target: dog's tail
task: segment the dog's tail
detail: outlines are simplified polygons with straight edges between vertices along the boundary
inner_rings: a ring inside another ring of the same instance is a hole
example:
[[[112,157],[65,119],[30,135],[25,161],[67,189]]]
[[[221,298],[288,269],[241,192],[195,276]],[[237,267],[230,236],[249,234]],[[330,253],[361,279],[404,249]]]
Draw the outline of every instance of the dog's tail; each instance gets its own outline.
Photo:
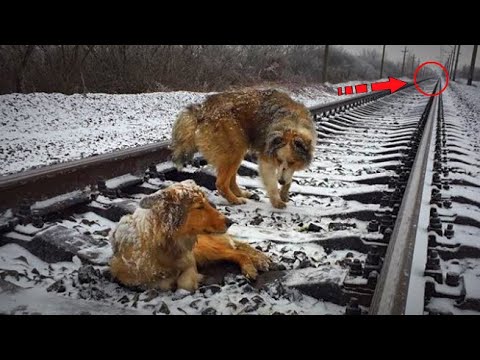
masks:
[[[180,113],[174,124],[172,134],[172,160],[180,170],[186,162],[190,161],[197,150],[195,142],[195,132],[197,128],[197,118],[196,113],[197,105],[192,105]]]

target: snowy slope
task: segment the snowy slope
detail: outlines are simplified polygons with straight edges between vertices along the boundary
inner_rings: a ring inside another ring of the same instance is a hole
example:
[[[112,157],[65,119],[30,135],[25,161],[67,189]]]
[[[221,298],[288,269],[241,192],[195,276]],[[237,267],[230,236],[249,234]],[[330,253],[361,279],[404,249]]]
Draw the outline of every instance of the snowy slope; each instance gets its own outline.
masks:
[[[10,94],[0,96],[0,120],[2,128],[0,135],[0,175],[18,172],[28,169],[91,156],[130,147],[142,145],[170,138],[171,127],[176,116],[186,105],[202,101],[208,93],[178,91],[141,94],[115,95],[107,94],[83,94],[65,95],[57,93]],[[292,97],[308,106],[338,100],[336,86],[324,87],[319,85],[295,90],[279,89],[290,93]]]

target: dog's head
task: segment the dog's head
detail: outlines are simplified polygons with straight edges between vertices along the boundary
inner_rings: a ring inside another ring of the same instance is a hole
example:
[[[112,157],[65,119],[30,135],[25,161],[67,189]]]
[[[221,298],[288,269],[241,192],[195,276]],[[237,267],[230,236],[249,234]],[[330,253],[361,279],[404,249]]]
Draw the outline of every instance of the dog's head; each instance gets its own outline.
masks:
[[[283,131],[274,131],[267,140],[266,152],[279,169],[278,174],[278,180],[282,185],[291,181],[293,172],[303,169],[309,165],[313,158],[314,151],[315,135],[301,127],[300,129],[290,129]]]
[[[189,237],[202,234],[225,233],[232,222],[217,210],[214,205],[210,203],[201,189],[197,186],[193,180],[188,180],[172,185],[167,188],[145,197],[140,202],[140,207],[144,209],[150,209],[167,237]]]

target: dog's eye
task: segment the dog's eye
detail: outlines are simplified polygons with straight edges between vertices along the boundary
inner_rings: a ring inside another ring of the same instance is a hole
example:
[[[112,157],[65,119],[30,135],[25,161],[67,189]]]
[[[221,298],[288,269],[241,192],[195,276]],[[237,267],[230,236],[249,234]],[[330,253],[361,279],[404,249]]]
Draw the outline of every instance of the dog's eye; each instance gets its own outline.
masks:
[[[299,140],[295,140],[294,142],[294,146],[302,150],[303,150],[307,151],[306,146],[303,142]]]
[[[271,141],[270,146],[275,149],[281,147],[284,143],[284,141],[282,137],[276,137],[272,140]]]

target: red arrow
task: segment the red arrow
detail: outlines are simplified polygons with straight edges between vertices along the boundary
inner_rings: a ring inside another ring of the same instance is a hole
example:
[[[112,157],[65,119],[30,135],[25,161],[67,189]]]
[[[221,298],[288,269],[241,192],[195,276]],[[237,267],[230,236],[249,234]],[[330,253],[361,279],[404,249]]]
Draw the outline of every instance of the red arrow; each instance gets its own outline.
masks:
[[[407,83],[407,82],[391,77],[389,77],[389,81],[383,82],[372,83],[371,86],[372,91],[375,91],[390,90],[391,94],[397,91],[401,88],[408,84]]]
[[[408,83],[392,77],[389,77],[389,81],[383,82],[371,83],[371,91],[377,91],[390,90],[390,93],[394,93],[406,85]],[[352,86],[345,86],[345,91],[342,91],[342,87],[338,87],[338,96],[345,95],[350,95],[354,93],[353,90],[354,86],[356,94],[368,92],[367,84],[359,84]]]

